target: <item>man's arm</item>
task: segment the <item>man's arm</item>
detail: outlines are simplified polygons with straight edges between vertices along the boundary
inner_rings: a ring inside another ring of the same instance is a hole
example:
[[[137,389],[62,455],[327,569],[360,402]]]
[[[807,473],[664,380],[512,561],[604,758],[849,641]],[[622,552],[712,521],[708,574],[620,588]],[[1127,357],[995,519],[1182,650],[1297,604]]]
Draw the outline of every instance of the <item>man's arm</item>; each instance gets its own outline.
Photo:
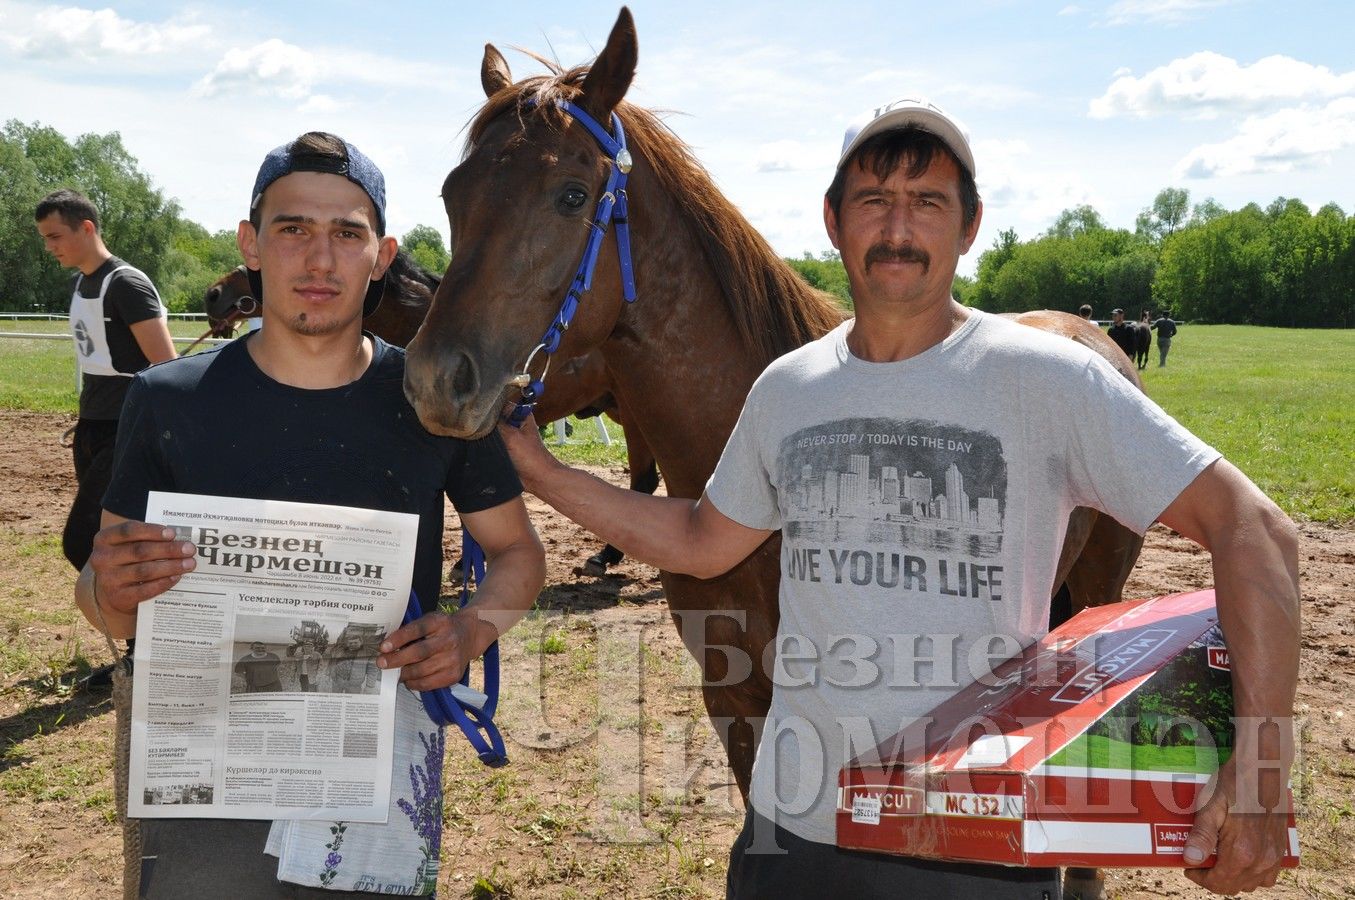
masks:
[[[433,611],[396,630],[381,644],[378,665],[382,668],[402,667],[401,680],[416,691],[445,687],[459,680],[469,662],[479,656],[532,607],[545,580],[544,551],[527,514],[522,498],[518,497],[492,508],[461,516],[463,524],[486,552],[486,577],[467,606],[454,614]]]
[[[194,544],[176,539],[173,528],[129,520],[105,510],[102,514],[101,529],[95,536],[91,556],[76,582],[75,599],[82,612],[94,627],[114,638],[135,637],[137,605],[164,592],[196,566]]]
[[[526,489],[575,522],[633,558],[667,571],[707,578],[718,576],[744,560],[773,533],[769,530],[749,528],[725,516],[704,496],[697,501],[680,498],[657,497],[611,485],[589,474],[558,462],[542,444],[533,419],[529,418],[520,429],[500,425],[500,433]]]
[[[1229,648],[1234,696],[1236,731],[1233,755],[1217,774],[1212,797],[1197,813],[1186,851],[1187,864],[1197,864],[1217,849],[1218,861],[1212,869],[1186,869],[1191,880],[1217,893],[1234,893],[1274,884],[1288,840],[1286,789],[1293,754],[1291,720],[1298,675],[1300,617],[1296,528],[1286,515],[1232,464],[1220,459],[1197,477],[1159,518],[1165,524],[1211,551],[1219,618]]]
[[[141,350],[152,365],[178,357],[165,318],[155,317],[131,324],[129,327]]]

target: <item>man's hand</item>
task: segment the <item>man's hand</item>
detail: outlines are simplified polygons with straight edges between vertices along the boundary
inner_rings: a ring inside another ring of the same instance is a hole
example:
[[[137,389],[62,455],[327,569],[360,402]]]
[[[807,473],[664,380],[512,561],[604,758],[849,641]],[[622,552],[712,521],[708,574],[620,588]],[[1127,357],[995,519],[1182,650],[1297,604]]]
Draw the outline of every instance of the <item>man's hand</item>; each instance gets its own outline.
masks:
[[[1212,784],[1212,796],[1197,813],[1185,850],[1186,878],[1217,894],[1235,894],[1275,885],[1288,843],[1288,813],[1287,792],[1281,791],[1284,797],[1271,812],[1237,812],[1238,807],[1255,806],[1256,802],[1239,803],[1239,781],[1235,756],[1220,768]],[[1216,853],[1218,858],[1213,868],[1189,868]],[[1258,782],[1253,777],[1250,790],[1254,790]]]
[[[445,687],[459,681],[470,661],[481,654],[497,637],[497,632],[491,624],[482,621],[472,612],[453,614],[436,611],[428,613],[396,630],[381,643],[377,665],[383,669],[402,667],[401,679],[410,689],[422,691]]]
[[[542,441],[534,416],[529,415],[519,428],[502,422],[497,427],[525,489],[532,493],[538,493],[539,486],[548,481],[552,474],[561,468],[561,464],[553,457]]]
[[[105,511],[102,520],[103,528],[95,535],[91,556],[76,585],[76,601],[91,624],[115,638],[130,637],[135,634],[135,619],[138,605],[165,592],[196,567],[195,548],[192,543],[177,539],[173,528],[121,518]]]

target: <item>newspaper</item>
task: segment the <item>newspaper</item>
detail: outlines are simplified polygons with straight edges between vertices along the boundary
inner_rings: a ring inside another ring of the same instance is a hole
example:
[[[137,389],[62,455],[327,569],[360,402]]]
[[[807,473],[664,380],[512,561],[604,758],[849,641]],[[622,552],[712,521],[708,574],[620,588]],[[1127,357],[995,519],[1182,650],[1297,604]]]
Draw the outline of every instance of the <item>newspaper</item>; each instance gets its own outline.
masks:
[[[197,546],[197,569],[139,610],[135,656],[128,815],[134,817],[309,819],[386,822],[390,792],[397,670],[380,671],[375,662],[380,641],[400,624],[410,594],[418,520],[416,515],[312,504],[153,492],[148,497],[147,521],[169,525]]]

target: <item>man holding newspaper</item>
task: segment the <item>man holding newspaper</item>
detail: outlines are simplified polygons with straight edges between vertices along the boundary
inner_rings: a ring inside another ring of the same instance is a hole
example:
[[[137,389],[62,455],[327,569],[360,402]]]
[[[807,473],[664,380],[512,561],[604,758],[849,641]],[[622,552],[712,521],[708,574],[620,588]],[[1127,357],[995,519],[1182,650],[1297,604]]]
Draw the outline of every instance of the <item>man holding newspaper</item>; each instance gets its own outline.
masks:
[[[268,154],[255,181],[249,218],[238,229],[238,245],[264,302],[264,327],[232,343],[152,369],[135,378],[126,403],[112,479],[92,557],[76,584],[77,601],[91,622],[115,638],[135,634],[138,604],[167,592],[198,565],[195,546],[168,527],[144,522],[151,491],[324,504],[418,514],[412,585],[424,613],[380,640],[376,664],[381,670],[400,669],[389,816],[384,824],[325,821],[155,818],[142,821],[141,897],[305,897],[337,890],[364,897],[380,894],[430,895],[435,885],[441,790],[409,789],[410,761],[427,762],[427,777],[440,783],[441,731],[410,691],[447,687],[532,605],[544,580],[544,554],[519,495],[521,487],[497,434],[469,443],[426,434],[402,395],[404,352],[362,331],[362,318],[376,308],[397,243],[385,234],[385,181],[376,166],[353,146],[333,135],[311,132]],[[455,504],[464,525],[485,549],[491,571],[470,604],[454,616],[436,610],[441,583],[444,494]]]

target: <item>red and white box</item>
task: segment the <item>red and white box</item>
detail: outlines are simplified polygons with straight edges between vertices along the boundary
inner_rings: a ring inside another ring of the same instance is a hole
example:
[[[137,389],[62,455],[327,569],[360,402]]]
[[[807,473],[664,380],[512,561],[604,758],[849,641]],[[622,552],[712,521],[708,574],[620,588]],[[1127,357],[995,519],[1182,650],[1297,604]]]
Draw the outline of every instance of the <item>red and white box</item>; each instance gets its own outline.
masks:
[[[1228,656],[1218,623],[1213,589],[1088,609],[934,709],[926,727],[909,728],[844,766],[839,779],[837,842],[841,847],[923,857],[1028,866],[1180,866],[1200,793],[1232,749],[1232,698]],[[1297,866],[1299,849],[1290,795],[1288,867]]]

